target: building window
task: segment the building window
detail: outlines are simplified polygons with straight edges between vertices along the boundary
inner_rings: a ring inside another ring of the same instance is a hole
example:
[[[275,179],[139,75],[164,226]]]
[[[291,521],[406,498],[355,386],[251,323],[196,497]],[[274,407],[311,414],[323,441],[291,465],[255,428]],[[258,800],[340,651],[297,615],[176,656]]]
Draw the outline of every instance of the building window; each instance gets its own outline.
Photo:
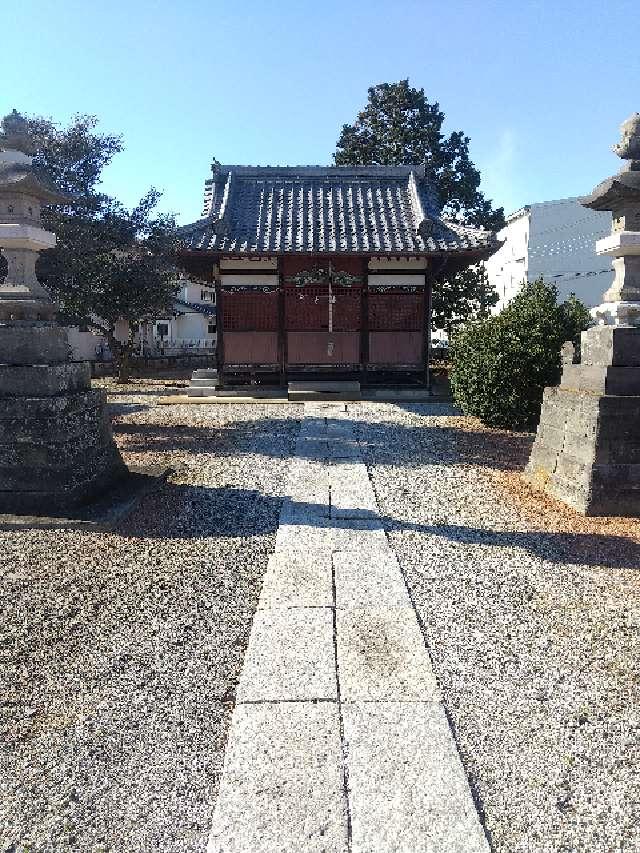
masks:
[[[169,327],[168,323],[156,323],[156,334],[162,338],[168,336],[169,331]]]
[[[216,323],[214,322],[209,322],[208,325],[208,334],[215,334],[216,332]]]

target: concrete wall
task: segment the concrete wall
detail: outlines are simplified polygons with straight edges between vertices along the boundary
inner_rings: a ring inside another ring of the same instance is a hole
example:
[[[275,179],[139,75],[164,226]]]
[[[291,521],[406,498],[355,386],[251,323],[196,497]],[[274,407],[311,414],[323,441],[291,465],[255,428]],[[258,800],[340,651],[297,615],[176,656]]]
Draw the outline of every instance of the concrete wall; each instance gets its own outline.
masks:
[[[206,283],[196,283],[189,281],[182,286],[177,298],[192,304],[197,304],[210,305],[215,304],[215,291],[214,287]]]
[[[573,292],[590,307],[600,303],[602,294],[610,285],[613,275],[607,262],[595,255],[595,241],[611,231],[611,215],[606,212],[590,211],[573,198],[529,205],[508,217],[507,225],[497,236],[505,243],[486,263],[488,278],[496,287],[500,300],[495,310],[502,310],[519,290],[525,280],[533,281],[541,276],[558,287],[560,301]]]
[[[506,227],[498,233],[498,237],[503,243],[499,250],[485,262],[486,271],[490,282],[495,286],[500,300],[495,308],[496,312],[502,310],[519,290],[528,277],[528,247],[530,222],[529,215],[529,208],[524,208],[508,217]]]
[[[105,350],[107,346],[106,339],[102,336],[90,331],[80,331],[79,327],[76,326],[67,328],[68,338],[72,354],[72,360],[77,361],[94,361],[98,356],[98,350],[102,346]]]
[[[559,297],[562,301],[573,292],[590,307],[601,304],[603,292],[611,285],[613,274],[608,259],[595,256],[595,242],[610,233],[612,222],[611,213],[594,211],[584,208],[575,198],[558,201],[532,205],[529,248],[529,279],[534,280],[542,274],[546,280],[554,281],[559,291]],[[576,272],[585,273],[594,271],[600,274],[589,276],[573,277]]]

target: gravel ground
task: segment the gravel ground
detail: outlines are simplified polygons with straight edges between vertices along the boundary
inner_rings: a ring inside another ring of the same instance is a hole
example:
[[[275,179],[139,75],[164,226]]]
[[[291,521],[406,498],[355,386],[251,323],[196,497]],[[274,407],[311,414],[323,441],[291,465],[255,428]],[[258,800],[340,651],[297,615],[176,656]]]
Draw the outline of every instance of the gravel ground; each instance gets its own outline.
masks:
[[[116,436],[130,463],[169,463],[176,470],[167,486],[151,497],[113,534],[0,533],[4,592],[0,613],[0,733],[4,749],[1,773],[0,851],[123,851],[203,851],[206,841],[234,694],[267,557],[272,550],[287,462],[302,406],[155,406],[163,384],[139,382],[118,390],[112,399]],[[440,406],[360,404],[348,407],[366,447],[368,466],[392,546],[400,557],[426,636],[461,752],[496,853],[627,853],[640,850],[640,638],[640,522],[585,519],[525,487],[517,474],[527,456],[532,437],[484,429]]]
[[[426,636],[462,757],[479,801],[494,850],[500,853],[615,853],[640,850],[640,521],[585,519],[523,485],[519,477],[532,437],[484,429],[469,419],[433,415],[425,407],[362,406],[349,408],[359,425],[359,437],[368,444],[367,461],[392,546],[400,557]]]
[[[269,407],[156,407],[155,399],[162,386],[134,383],[114,396],[115,434],[129,462],[170,464],[176,474],[113,533],[31,532],[0,533],[0,565],[4,579],[0,608],[0,792],[0,851],[119,851],[201,851],[205,848],[234,694],[268,555],[273,549],[283,481],[302,407],[278,407],[276,423]]]

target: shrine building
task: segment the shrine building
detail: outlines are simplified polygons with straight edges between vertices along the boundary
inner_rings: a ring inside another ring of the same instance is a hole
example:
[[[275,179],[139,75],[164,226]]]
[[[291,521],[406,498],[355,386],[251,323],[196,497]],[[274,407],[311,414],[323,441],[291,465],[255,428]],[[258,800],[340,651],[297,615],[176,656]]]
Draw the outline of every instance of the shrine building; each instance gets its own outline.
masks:
[[[300,378],[351,378],[366,384],[388,381],[428,383],[432,293],[436,280],[487,257],[497,249],[495,234],[440,219],[438,201],[420,166],[338,166],[257,167],[213,164],[211,178],[206,181],[203,219],[182,229],[181,262],[189,275],[215,285],[217,313],[217,368],[222,381],[231,384],[244,381],[281,383]]]

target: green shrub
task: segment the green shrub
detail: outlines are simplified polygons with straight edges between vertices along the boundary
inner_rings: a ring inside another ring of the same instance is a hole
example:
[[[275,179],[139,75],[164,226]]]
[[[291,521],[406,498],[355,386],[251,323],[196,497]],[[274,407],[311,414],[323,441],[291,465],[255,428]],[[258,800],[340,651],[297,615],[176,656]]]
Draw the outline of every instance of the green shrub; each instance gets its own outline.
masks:
[[[560,351],[563,343],[569,339],[579,344],[579,333],[589,325],[589,311],[573,296],[560,305],[557,301],[557,288],[539,280],[525,285],[521,291],[499,315],[466,325],[453,340],[451,382],[455,401],[465,414],[477,416],[487,425],[511,428],[533,428],[539,419],[544,387],[559,383],[561,371]]]

